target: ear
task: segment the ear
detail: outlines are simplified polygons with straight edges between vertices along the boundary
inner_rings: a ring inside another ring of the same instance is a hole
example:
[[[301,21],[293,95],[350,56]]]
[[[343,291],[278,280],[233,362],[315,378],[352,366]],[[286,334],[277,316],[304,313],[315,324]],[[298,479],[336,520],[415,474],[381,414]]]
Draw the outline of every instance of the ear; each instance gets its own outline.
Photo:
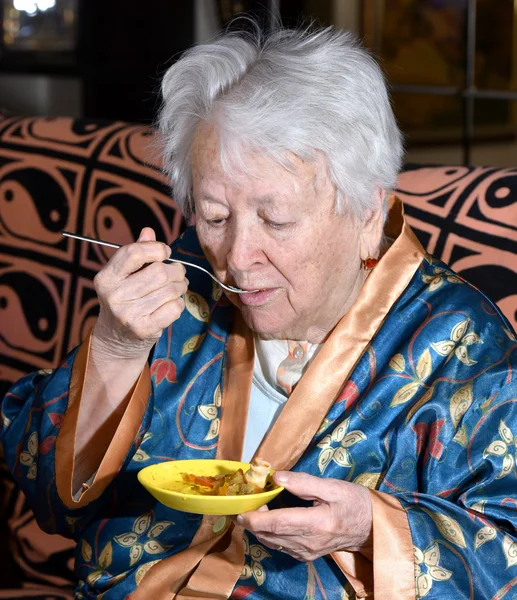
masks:
[[[386,191],[382,188],[376,188],[373,199],[375,208],[370,210],[362,224],[363,225],[360,240],[360,257],[363,261],[369,256],[377,258],[378,257],[383,234],[384,224],[384,206],[386,195]]]

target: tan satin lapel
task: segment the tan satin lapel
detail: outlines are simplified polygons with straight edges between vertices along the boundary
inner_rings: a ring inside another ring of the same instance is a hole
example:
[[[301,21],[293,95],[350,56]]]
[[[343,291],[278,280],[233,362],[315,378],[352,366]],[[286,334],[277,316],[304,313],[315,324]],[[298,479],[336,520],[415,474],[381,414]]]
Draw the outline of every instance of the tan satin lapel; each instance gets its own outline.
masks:
[[[111,435],[99,447],[105,447],[109,444],[108,449],[100,464],[96,474],[90,486],[85,488],[78,498],[74,499],[72,490],[75,455],[75,439],[80,406],[89,357],[92,331],[79,347],[73,364],[69,389],[68,404],[56,442],[55,460],[56,474],[56,487],[61,500],[69,508],[79,508],[98,498],[117,474],[137,434],[148,403],[151,385],[149,367],[145,367],[132,390],[129,391],[130,400],[117,428],[115,437]],[[98,458],[93,452],[84,458],[95,462]],[[93,473],[97,463],[87,470]],[[102,436],[104,431],[100,430],[96,436]],[[95,447],[95,439],[90,443]]]
[[[56,479],[56,486],[59,497],[66,506],[73,507],[74,503],[72,492],[72,486],[75,455],[75,438],[80,404],[88,362],[91,340],[91,331],[79,348],[73,363],[68,394],[68,404],[56,441],[55,457]]]
[[[374,541],[373,560],[375,587],[375,596],[384,600],[415,600],[416,594],[414,571],[414,557],[411,533],[406,511],[397,498],[391,495],[370,489],[373,512],[373,537]]]
[[[172,600],[186,583],[200,562],[224,536],[225,532],[215,536],[212,528],[220,517],[205,515],[189,547],[183,551],[161,560],[151,568],[131,595],[131,600]]]
[[[341,570],[345,575],[352,586],[358,598],[373,596],[373,589],[374,585],[372,567],[372,562],[358,552],[337,551],[331,554],[331,556]],[[377,596],[382,600],[384,600],[384,596]]]
[[[174,598],[185,600],[192,598],[224,599],[229,597],[242,571],[244,560],[243,528],[232,526],[225,532],[215,536],[212,529],[219,517],[205,515],[189,547],[184,551],[162,560],[151,568],[132,595],[132,600],[170,600]],[[235,311],[232,327],[228,340],[225,361],[225,372],[221,411],[219,436],[216,457],[229,460],[237,460],[241,459],[252,380],[254,359],[254,348],[253,337],[244,322],[240,312]]]
[[[290,469],[300,458],[315,435],[325,417],[369,343],[373,338],[393,305],[409,283],[426,253],[411,230],[404,221],[402,203],[394,198],[386,230],[389,237],[398,237],[369,276],[362,288],[359,296],[353,306],[337,325],[322,348],[297,385],[275,423],[255,454],[268,461],[277,469]]]
[[[223,538],[213,552],[204,557],[184,588],[177,594],[176,599],[187,600],[204,598],[215,600],[224,600],[230,597],[233,589],[242,572],[245,556],[243,540],[243,528],[238,526],[233,527]]]
[[[225,376],[218,445],[216,458],[241,461],[248,409],[251,391],[254,362],[254,339],[239,310],[235,310],[232,330],[228,341],[225,366]]]
[[[221,411],[221,418],[218,443],[216,454],[217,459],[241,460],[252,382],[254,361],[254,343],[253,338],[239,311],[235,310],[227,347],[225,367],[225,377]],[[242,571],[244,563],[244,552],[243,529],[232,525],[220,541],[217,548],[203,558],[185,586],[175,598],[186,600],[191,598],[224,599],[229,597]]]

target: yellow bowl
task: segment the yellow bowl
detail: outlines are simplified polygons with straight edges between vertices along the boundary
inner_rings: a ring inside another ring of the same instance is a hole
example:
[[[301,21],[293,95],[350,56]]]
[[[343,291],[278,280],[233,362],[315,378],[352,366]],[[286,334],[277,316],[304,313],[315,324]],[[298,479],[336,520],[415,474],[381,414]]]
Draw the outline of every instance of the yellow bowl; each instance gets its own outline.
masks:
[[[138,480],[158,501],[171,508],[185,512],[200,514],[231,515],[256,510],[270,501],[281,492],[284,488],[275,484],[272,489],[262,493],[233,496],[216,496],[204,495],[188,492],[189,484],[184,483],[180,473],[187,473],[202,476],[213,476],[219,474],[230,474],[241,468],[246,472],[250,467],[249,463],[225,460],[189,460],[169,461],[149,466],[138,472]],[[184,488],[180,492],[173,489],[177,489]]]

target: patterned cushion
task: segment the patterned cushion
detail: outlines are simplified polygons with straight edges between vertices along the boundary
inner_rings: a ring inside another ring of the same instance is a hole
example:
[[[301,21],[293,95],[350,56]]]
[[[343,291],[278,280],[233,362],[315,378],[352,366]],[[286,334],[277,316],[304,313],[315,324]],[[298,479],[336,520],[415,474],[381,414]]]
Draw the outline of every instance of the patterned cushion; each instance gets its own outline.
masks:
[[[399,177],[398,194],[405,203],[409,222],[428,251],[445,262],[494,301],[517,330],[517,169],[506,169],[475,167],[406,165],[405,170]]]
[[[66,230],[123,244],[136,239],[143,225],[153,226],[160,240],[172,242],[180,231],[182,218],[170,196],[164,176],[149,161],[152,132],[149,128],[124,123],[58,118],[10,118],[0,124],[0,398],[17,378],[30,371],[55,367],[73,347],[79,343],[93,324],[97,313],[97,303],[92,278],[111,254],[110,250],[62,237],[60,231]],[[0,587],[21,588],[25,590],[0,590],[0,598],[72,598],[72,542],[58,536],[48,536],[38,529],[21,493],[17,491],[5,470],[0,467],[0,564],[9,577],[0,576]]]

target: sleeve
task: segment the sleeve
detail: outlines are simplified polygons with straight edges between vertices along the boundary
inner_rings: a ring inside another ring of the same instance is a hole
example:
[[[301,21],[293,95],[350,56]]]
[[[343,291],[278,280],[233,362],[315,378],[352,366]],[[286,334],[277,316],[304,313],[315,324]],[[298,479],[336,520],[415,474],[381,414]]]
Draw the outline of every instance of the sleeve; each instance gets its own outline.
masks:
[[[406,512],[398,499],[387,493],[370,490],[372,505],[372,524],[373,528],[372,547],[363,552],[337,551],[331,556],[347,578],[353,588],[357,598],[369,598],[378,597],[384,600],[415,600],[415,594],[412,537]]]
[[[80,517],[82,522],[89,522],[106,500],[106,490],[120,471],[124,471],[137,450],[150,424],[153,404],[152,391],[148,366],[143,370],[133,389],[125,411],[111,432],[100,430],[99,436],[111,435],[109,440],[93,440],[87,459],[95,476],[74,498],[72,494],[72,479],[74,466],[76,425],[89,355],[90,341],[89,337],[68,356],[64,363],[54,371],[37,371],[22,378],[11,388],[2,401],[2,432],[0,437],[7,465],[26,496],[40,526],[49,533],[57,533],[74,538],[74,524]],[[107,451],[102,455],[95,449],[107,447]]]
[[[418,491],[399,491],[392,481],[384,480],[381,491],[370,490],[373,509],[373,547],[371,563],[360,553],[336,552],[332,557],[349,579],[358,597],[381,597],[385,600],[408,600],[424,598],[428,600],[487,598],[491,600],[502,599],[511,591],[517,592],[517,382],[510,367],[506,385],[476,399],[463,397],[463,405],[458,404],[459,395],[445,408],[455,414],[449,433],[441,435],[446,428],[439,414],[434,414],[428,422],[418,420],[409,425],[417,434],[417,453],[414,461],[405,461],[404,469],[413,468],[419,480]]]
[[[429,434],[418,460],[428,460],[430,475],[426,493],[399,492],[394,494],[406,511],[412,536],[415,575],[416,597],[432,600],[453,597],[458,599],[483,598],[500,598],[517,585],[517,479],[515,460],[517,441],[517,387],[515,379],[480,402],[473,400],[463,419],[459,420],[453,437],[442,442]],[[458,408],[451,403],[451,412]]]
[[[374,522],[374,582],[383,584],[379,577],[395,578],[399,583],[405,577],[408,588],[414,578],[415,598],[425,598],[429,600],[482,598],[493,599],[503,598],[512,590],[517,591],[517,483],[516,460],[517,436],[517,381],[510,379],[513,371],[509,368],[506,386],[478,402],[466,397],[466,403],[473,402],[458,421],[452,435],[441,442],[429,426],[425,443],[422,439],[415,467],[419,469],[423,492],[407,492],[373,493],[379,498],[391,498],[393,507],[382,513],[376,506]],[[413,553],[411,560],[393,562],[392,555],[398,556],[403,545],[407,557],[408,533],[396,523],[393,500],[399,503],[407,517]],[[451,402],[451,412],[458,408]],[[412,596],[383,596],[384,598]]]

